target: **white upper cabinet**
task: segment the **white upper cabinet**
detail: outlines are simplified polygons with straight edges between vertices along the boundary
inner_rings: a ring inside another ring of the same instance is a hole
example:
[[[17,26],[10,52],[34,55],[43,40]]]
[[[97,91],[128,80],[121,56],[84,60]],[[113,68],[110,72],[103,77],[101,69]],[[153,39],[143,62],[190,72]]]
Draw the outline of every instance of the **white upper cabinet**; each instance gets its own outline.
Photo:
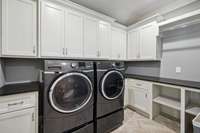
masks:
[[[91,17],[86,16],[84,20],[84,57],[89,58],[97,58],[98,56],[98,28],[99,30],[98,26],[98,22],[100,22],[96,19]]]
[[[111,26],[110,24],[106,22],[100,21],[99,24],[99,32],[98,39],[99,37],[98,41],[99,45],[98,43],[99,48],[98,55],[99,58],[107,59],[111,58]]]
[[[159,30],[156,22],[155,22],[148,24],[142,27],[141,26],[140,33],[140,58],[147,60],[150,59],[156,59],[157,57],[157,37],[159,34]]]
[[[66,26],[66,37],[65,35],[66,43],[66,55],[69,57],[83,57],[83,14],[80,13],[75,11],[69,10],[68,9],[66,16],[65,24]]]
[[[64,36],[65,30],[65,11],[62,7],[52,4],[53,3],[42,2],[41,17],[41,56],[60,57],[64,56],[65,54],[65,40]]]
[[[159,29],[157,23],[158,22],[152,22],[136,29],[134,29],[128,32],[128,51],[127,57],[128,55],[128,60],[158,60],[159,58],[159,49],[157,41],[157,37],[159,34]]]
[[[126,31],[123,30],[119,28],[112,27],[112,44],[111,42],[112,46],[112,59],[115,59],[122,60],[126,59],[126,40],[127,36],[126,35]]]
[[[37,55],[37,50],[36,25],[36,2],[31,0],[2,0],[2,55],[5,56],[22,56],[33,57]]]
[[[130,60],[134,60],[139,59],[140,54],[139,51],[140,46],[139,41],[140,41],[139,38],[139,30],[134,30],[136,29],[129,31],[128,34],[128,41],[127,48],[128,46],[127,51],[127,59]]]

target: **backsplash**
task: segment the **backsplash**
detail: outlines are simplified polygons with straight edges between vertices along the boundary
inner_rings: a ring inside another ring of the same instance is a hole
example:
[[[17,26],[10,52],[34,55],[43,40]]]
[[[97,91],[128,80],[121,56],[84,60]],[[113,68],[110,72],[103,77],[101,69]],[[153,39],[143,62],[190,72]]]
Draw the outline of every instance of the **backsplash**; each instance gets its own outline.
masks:
[[[131,74],[135,74],[153,76],[158,76],[166,78],[180,79],[183,80],[196,81],[200,81],[200,71],[199,73],[200,65],[200,26],[198,25],[194,25],[194,26],[182,29],[164,33],[163,35],[162,44],[162,60],[159,62],[132,62],[126,63],[127,69],[126,73]],[[176,73],[176,67],[181,67],[181,73]]]

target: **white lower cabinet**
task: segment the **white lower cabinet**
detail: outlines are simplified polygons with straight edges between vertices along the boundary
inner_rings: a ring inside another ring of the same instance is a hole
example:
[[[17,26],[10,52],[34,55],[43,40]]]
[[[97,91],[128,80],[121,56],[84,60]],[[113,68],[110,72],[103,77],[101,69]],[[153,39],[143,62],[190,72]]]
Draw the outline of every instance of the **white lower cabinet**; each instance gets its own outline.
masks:
[[[130,97],[129,101],[130,99],[130,105],[139,109],[145,112],[148,112],[148,108],[149,110],[148,105],[149,105],[148,102],[149,102],[148,97],[148,93],[147,89],[141,88],[136,88],[137,87],[128,90],[130,90],[129,97]]]
[[[29,108],[31,109],[27,109],[20,111],[19,111],[3,114],[0,115],[0,126],[1,132],[6,133],[36,133],[35,120],[34,116],[35,112],[35,109],[33,108]]]
[[[128,105],[129,105],[146,113],[150,115],[151,113],[151,96],[152,84],[150,83],[137,80],[131,79],[127,79],[126,84],[127,82],[126,88],[128,92],[127,94],[128,100]]]
[[[33,93],[28,93],[12,95],[4,96],[0,96],[0,128],[2,133],[38,133],[38,93],[36,92],[31,92]]]

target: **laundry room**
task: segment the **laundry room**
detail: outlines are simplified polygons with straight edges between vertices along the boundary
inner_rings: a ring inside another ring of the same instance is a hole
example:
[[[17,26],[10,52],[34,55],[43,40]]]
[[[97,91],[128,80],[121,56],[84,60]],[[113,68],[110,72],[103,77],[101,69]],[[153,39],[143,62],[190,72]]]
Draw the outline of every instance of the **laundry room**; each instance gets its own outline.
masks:
[[[0,0],[0,98],[0,133],[36,133],[200,133],[200,52],[200,0],[166,0],[164,1],[156,0],[46,0]]]

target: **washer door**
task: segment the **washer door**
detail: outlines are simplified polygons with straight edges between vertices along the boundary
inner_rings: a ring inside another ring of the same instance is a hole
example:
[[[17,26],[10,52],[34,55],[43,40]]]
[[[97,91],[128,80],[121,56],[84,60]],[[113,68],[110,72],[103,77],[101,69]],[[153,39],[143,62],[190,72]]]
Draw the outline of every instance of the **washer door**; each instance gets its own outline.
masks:
[[[87,104],[90,100],[93,94],[93,89],[92,84],[89,78],[85,75],[81,73],[75,72],[71,73],[68,73],[63,75],[56,80],[53,84],[50,89],[49,96],[50,102],[52,106],[55,110],[60,112],[63,113],[72,113],[81,109],[85,106],[87,105]]]
[[[124,89],[124,77],[121,72],[114,70],[107,72],[102,79],[101,88],[102,95],[106,98],[106,99],[111,100],[118,98],[122,93]]]

